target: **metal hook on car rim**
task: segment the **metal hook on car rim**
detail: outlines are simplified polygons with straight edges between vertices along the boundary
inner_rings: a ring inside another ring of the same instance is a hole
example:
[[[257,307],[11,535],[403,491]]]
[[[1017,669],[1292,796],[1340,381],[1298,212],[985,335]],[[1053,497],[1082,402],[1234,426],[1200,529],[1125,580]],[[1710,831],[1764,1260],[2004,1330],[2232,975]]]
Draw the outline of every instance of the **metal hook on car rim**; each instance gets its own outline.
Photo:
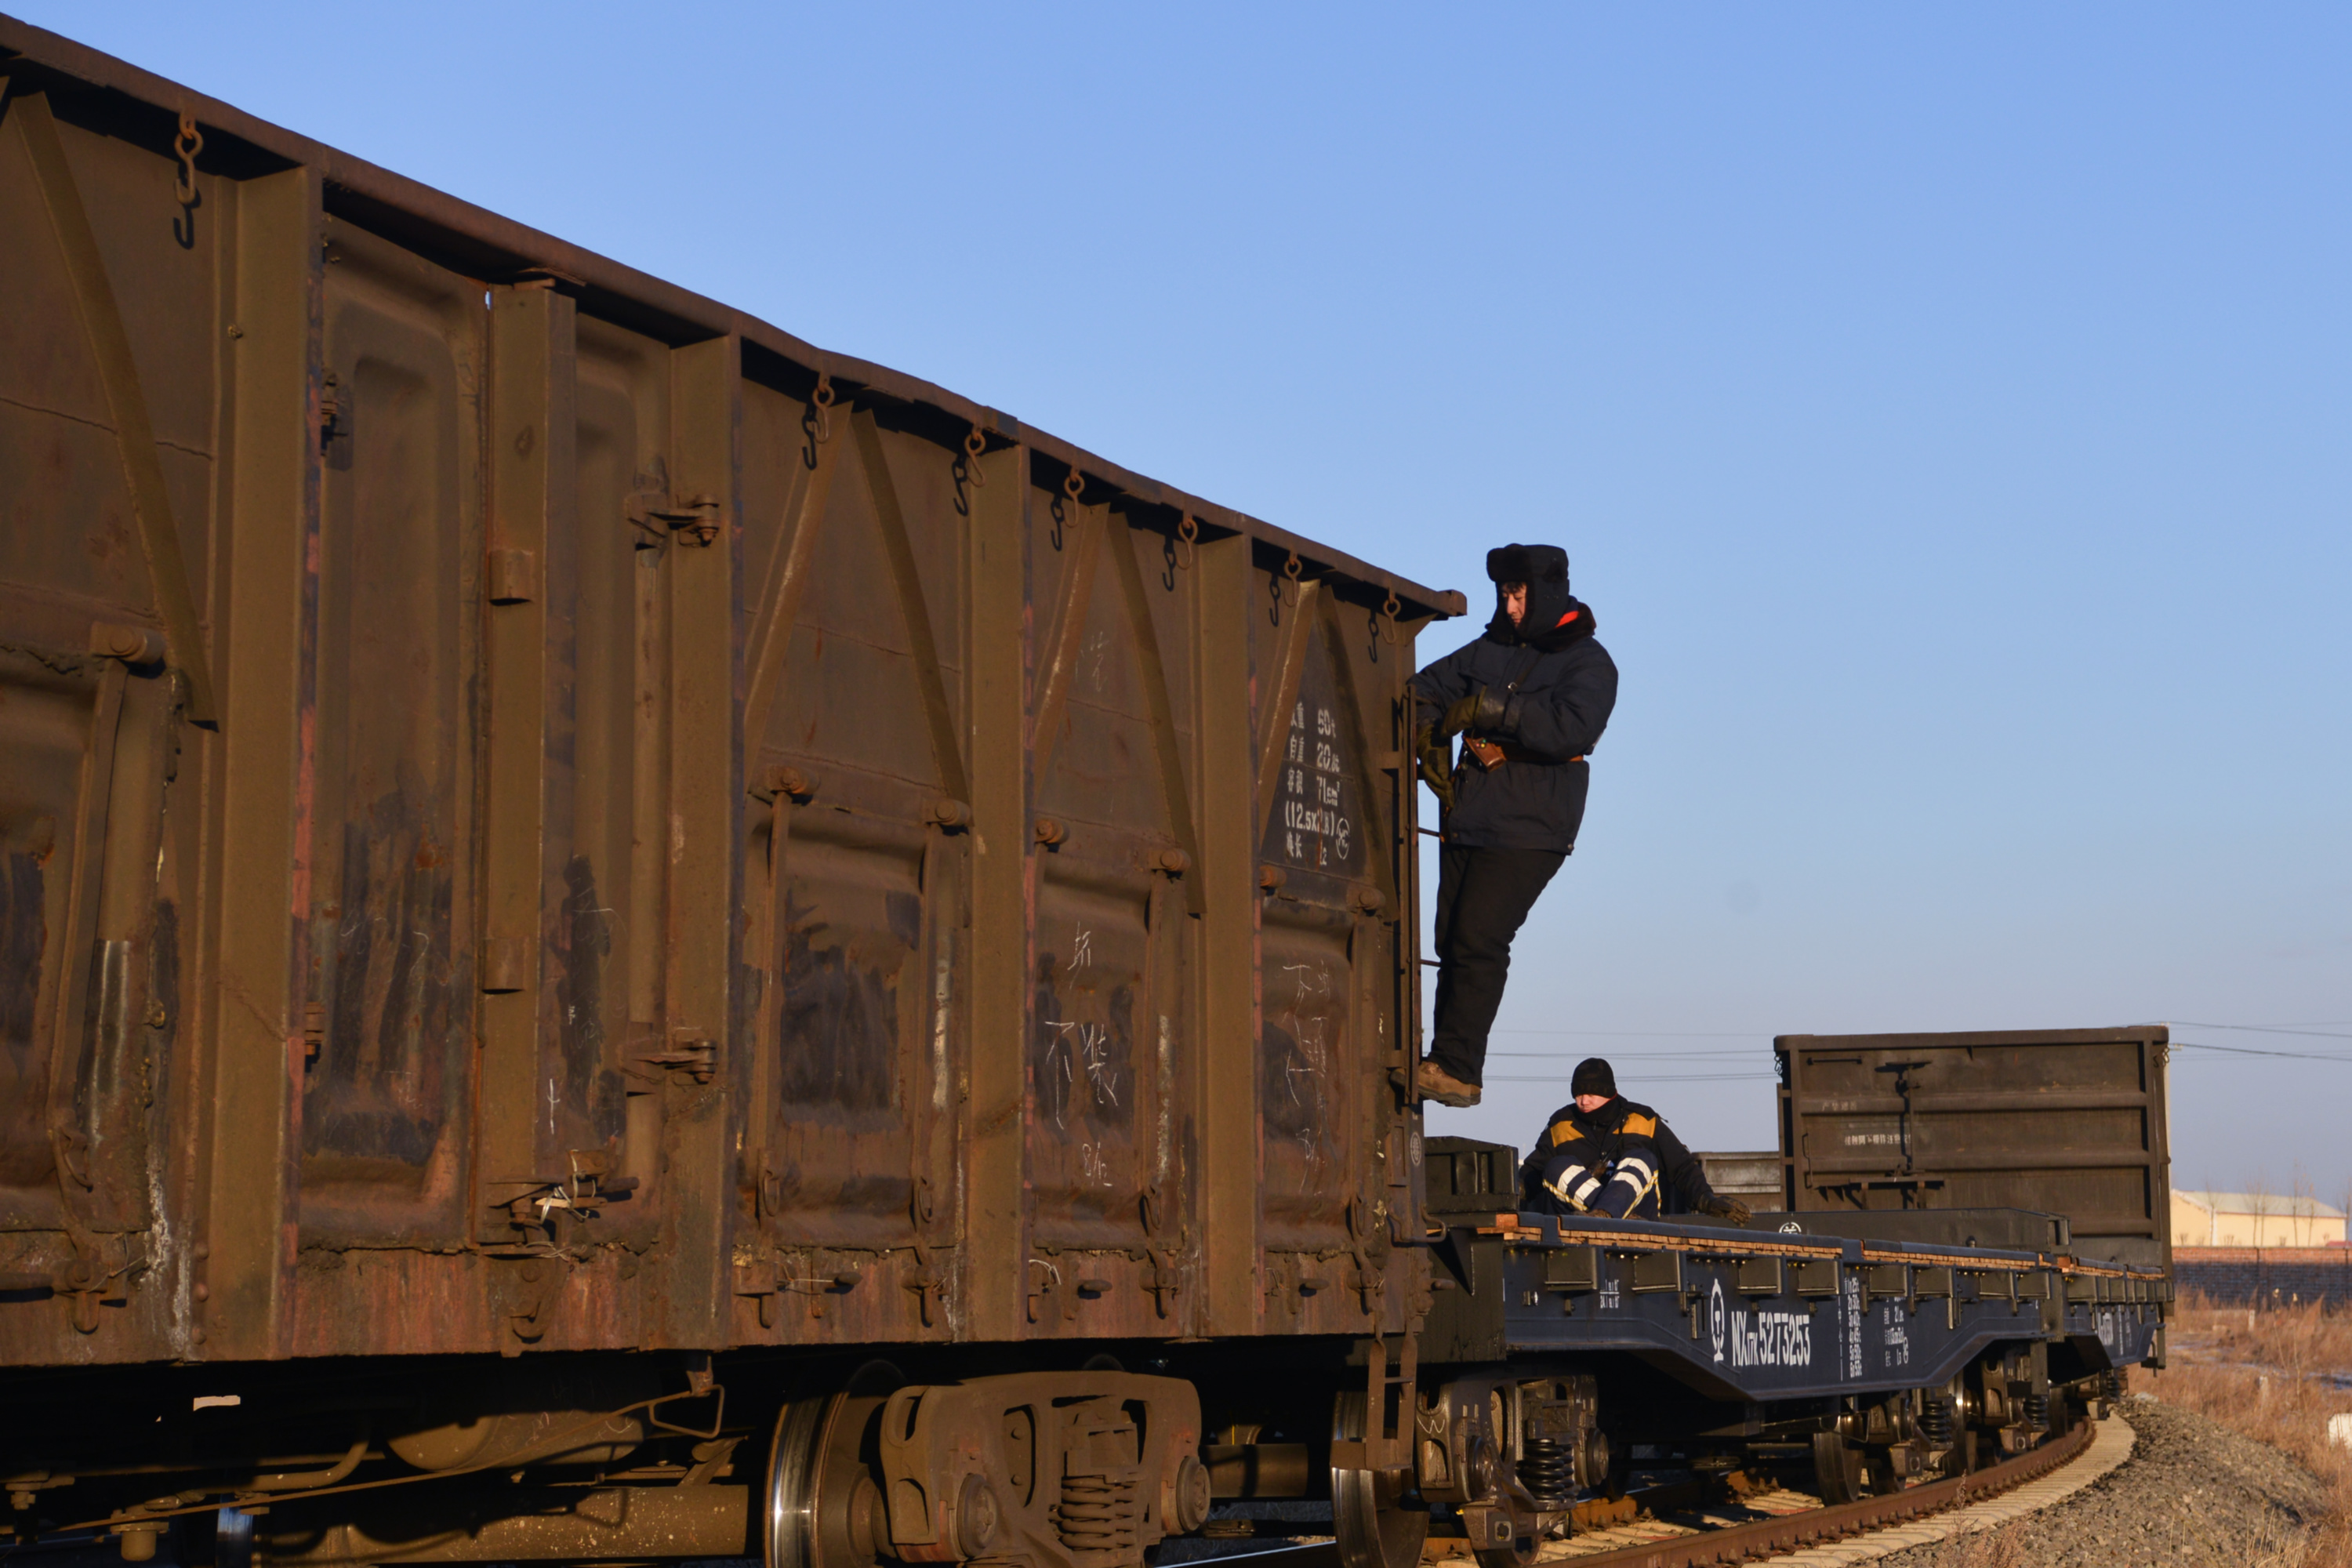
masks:
[[[194,182],[194,158],[204,148],[205,139],[197,127],[192,111],[183,110],[179,116],[174,149],[180,166],[175,181],[175,199],[182,207],[191,207],[196,205],[198,196]]]
[[[817,374],[817,381],[810,398],[814,438],[819,443],[829,441],[831,433],[829,411],[835,402],[835,395],[828,372],[821,370]]]

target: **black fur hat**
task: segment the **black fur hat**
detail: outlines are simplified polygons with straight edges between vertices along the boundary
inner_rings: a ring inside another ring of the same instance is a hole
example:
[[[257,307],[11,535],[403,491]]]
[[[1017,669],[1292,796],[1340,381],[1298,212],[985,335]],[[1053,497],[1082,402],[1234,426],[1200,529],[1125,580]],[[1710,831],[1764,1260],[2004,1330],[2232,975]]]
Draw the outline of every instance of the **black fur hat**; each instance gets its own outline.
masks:
[[[1569,558],[1564,550],[1552,545],[1511,543],[1487,552],[1486,569],[1490,580],[1497,584],[1522,583],[1533,589],[1541,584],[1557,584],[1564,594],[1569,583]]]
[[[1574,605],[1569,584],[1569,559],[1564,550],[1553,545],[1511,543],[1487,552],[1487,573],[1496,586],[1496,627],[1507,637],[1538,638],[1553,630]],[[1503,609],[1502,584],[1516,582],[1526,585],[1528,601],[1525,616],[1517,628],[1512,628]]]
[[[1611,1065],[1604,1058],[1591,1058],[1580,1062],[1574,1070],[1570,1085],[1572,1097],[1594,1094],[1615,1098],[1617,1090]]]

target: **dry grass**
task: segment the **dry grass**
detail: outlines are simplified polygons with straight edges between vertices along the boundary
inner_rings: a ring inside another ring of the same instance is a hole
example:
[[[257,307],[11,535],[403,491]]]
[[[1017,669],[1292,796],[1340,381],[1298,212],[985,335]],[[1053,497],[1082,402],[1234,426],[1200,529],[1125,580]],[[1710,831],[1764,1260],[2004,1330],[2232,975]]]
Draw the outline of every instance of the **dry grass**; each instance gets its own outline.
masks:
[[[2331,1506],[2328,1520],[2301,1542],[2263,1542],[2248,1554],[2247,1564],[2273,1563],[2299,1568],[2352,1568],[2352,1450],[2327,1445],[2328,1415],[2352,1411],[2352,1389],[2336,1387],[2329,1375],[2352,1376],[2352,1314],[2326,1315],[2317,1304],[2263,1310],[2215,1307],[2191,1292],[2185,1293],[2170,1331],[2169,1369],[2157,1373],[2134,1368],[2130,1385],[2282,1450],[2297,1459],[2328,1488]]]

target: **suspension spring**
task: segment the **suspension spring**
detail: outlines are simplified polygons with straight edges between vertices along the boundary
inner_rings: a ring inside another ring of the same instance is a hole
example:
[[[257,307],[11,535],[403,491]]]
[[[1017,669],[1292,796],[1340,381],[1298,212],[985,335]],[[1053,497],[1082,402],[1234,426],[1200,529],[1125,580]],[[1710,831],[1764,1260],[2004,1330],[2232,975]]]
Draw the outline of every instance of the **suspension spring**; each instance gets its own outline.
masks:
[[[1538,1507],[1549,1509],[1565,1508],[1572,1504],[1575,1489],[1574,1447],[1567,1441],[1559,1437],[1529,1436],[1522,1440],[1522,1457],[1517,1464],[1517,1477]]]
[[[1917,1422],[1919,1431],[1932,1447],[1948,1447],[1951,1440],[1954,1426],[1952,1407],[1948,1401],[1937,1397],[1923,1401]]]
[[[2024,1423],[2029,1428],[2047,1430],[2050,1424],[2049,1398],[2046,1393],[2036,1392],[2027,1394],[2022,1401]]]
[[[1073,1551],[1129,1551],[1138,1544],[1140,1513],[1139,1473],[1130,1471],[1122,1474],[1066,1475],[1053,1518],[1064,1544]]]

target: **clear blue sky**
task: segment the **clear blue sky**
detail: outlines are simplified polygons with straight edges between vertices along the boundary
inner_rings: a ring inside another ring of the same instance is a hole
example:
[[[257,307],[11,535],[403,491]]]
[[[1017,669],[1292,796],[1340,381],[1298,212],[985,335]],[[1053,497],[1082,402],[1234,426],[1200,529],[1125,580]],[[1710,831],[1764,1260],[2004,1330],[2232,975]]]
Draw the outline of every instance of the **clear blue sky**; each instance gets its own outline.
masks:
[[[1489,542],[1560,542],[1625,678],[1579,852],[1523,935],[1486,1108],[1432,1124],[1526,1143],[1574,1058],[1598,1048],[1698,1147],[1769,1146],[1769,1037],[1775,1032],[2087,1026],[2158,1019],[2305,1027],[2315,1037],[2179,1027],[2181,1039],[2337,1059],[2180,1053],[2174,1089],[2177,1184],[2289,1188],[2298,1166],[2331,1202],[2352,1184],[2351,637],[2347,635],[2352,12],[2339,6],[956,6],[18,4],[19,14],[289,126],[758,314],[812,341],[920,374],[1141,469],[1475,598]],[[1475,630],[1456,624],[1425,639],[1433,658]]]

